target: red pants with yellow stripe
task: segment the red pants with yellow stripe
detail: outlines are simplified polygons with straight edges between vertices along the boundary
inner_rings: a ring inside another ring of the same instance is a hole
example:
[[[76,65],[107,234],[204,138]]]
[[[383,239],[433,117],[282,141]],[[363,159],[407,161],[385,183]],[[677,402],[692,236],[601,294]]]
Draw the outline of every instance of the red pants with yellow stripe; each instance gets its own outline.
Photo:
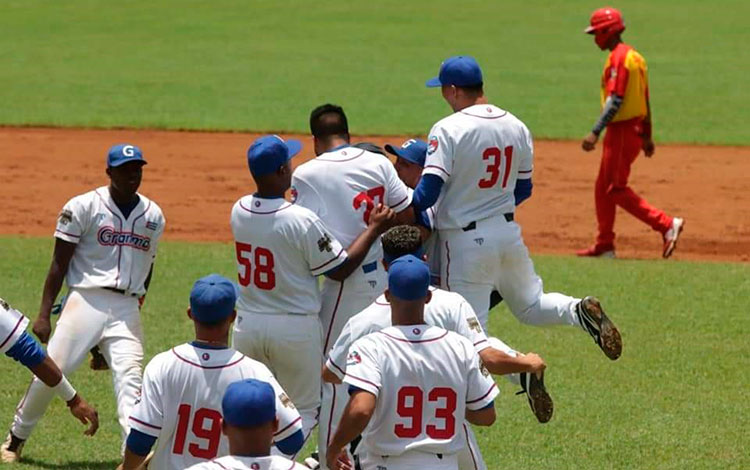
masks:
[[[598,226],[597,247],[613,247],[615,238],[614,227],[616,206],[619,206],[655,230],[663,234],[671,227],[672,218],[660,210],[652,206],[629,187],[628,182],[631,166],[640,152],[642,146],[641,129],[641,118],[608,124],[603,142],[603,153],[600,168],[595,187],[595,198]]]

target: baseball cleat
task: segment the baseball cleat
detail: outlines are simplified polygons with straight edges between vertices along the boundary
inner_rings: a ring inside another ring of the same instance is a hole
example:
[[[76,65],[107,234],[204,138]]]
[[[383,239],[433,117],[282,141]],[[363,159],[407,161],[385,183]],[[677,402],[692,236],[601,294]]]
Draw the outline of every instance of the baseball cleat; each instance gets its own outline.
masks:
[[[304,461],[304,465],[309,468],[315,470],[319,470],[320,468],[319,460],[319,456],[318,452],[313,452],[310,457],[305,458]]]
[[[678,217],[674,217],[671,227],[663,235],[664,244],[663,249],[663,258],[669,258],[675,249],[677,244],[678,239],[684,227],[685,223],[684,219]]]
[[[579,302],[576,309],[579,322],[584,329],[591,335],[607,357],[612,360],[619,358],[622,352],[622,340],[619,331],[605,313],[598,299],[592,296],[588,296]]]
[[[0,460],[4,463],[14,463],[20,460],[25,441],[14,436],[10,431],[6,438],[6,439],[0,447]]]
[[[594,245],[590,247],[576,252],[576,255],[582,257],[590,257],[611,258],[616,258],[614,247],[613,245],[604,246],[602,245]]]
[[[534,373],[521,373],[520,378],[521,386],[523,390],[517,394],[525,393],[532,411],[540,423],[547,423],[552,417],[554,408],[552,399],[546,390],[543,379],[544,371],[538,376]]]

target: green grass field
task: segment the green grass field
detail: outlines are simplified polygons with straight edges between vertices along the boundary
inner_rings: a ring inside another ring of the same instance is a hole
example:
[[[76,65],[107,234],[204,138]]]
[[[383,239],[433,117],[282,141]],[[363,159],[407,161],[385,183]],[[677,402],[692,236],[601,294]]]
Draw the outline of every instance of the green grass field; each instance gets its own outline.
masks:
[[[432,0],[407,2],[392,0],[373,2],[325,1],[312,3],[303,1],[178,0],[117,2],[5,0],[0,9],[0,123],[18,125],[185,128],[196,129],[307,131],[307,117],[313,106],[328,101],[341,104],[348,110],[354,133],[426,134],[433,123],[449,111],[436,90],[424,89],[423,82],[437,73],[440,62],[448,56],[460,53],[475,55],[483,66],[490,99],[521,117],[537,137],[581,138],[597,118],[599,73],[605,56],[582,31],[598,0],[505,2]],[[717,4],[700,0],[636,0],[621,4],[628,27],[625,38],[643,52],[650,65],[656,140],[662,142],[750,144],[750,134],[735,123],[750,121],[750,90],[745,85],[748,59],[750,1],[725,0]]]
[[[615,363],[606,359],[583,332],[566,328],[542,329],[520,325],[502,305],[491,316],[491,331],[519,349],[540,352],[549,364],[547,383],[557,407],[552,421],[544,426],[536,423],[525,402],[505,380],[498,380],[503,392],[497,403],[499,418],[494,427],[480,432],[481,445],[490,469],[745,469],[749,467],[750,423],[747,401],[750,388],[750,349],[746,337],[750,324],[747,314],[750,295],[750,267],[746,264],[590,260],[540,256],[535,260],[548,289],[577,295],[598,294],[622,330],[625,346],[623,357]],[[26,462],[7,469],[112,469],[118,464],[119,440],[110,375],[83,367],[71,378],[82,394],[99,408],[103,426],[93,439],[84,438],[78,425],[68,414],[62,402],[56,399],[25,449]],[[192,281],[212,271],[231,276],[234,271],[232,245],[167,242],[161,246],[154,281],[144,311],[147,359],[175,344],[191,339],[191,324],[184,314]],[[51,251],[51,240],[2,237],[1,296],[34,318]],[[21,398],[30,374],[9,360],[0,360],[0,429],[9,425],[17,401]]]

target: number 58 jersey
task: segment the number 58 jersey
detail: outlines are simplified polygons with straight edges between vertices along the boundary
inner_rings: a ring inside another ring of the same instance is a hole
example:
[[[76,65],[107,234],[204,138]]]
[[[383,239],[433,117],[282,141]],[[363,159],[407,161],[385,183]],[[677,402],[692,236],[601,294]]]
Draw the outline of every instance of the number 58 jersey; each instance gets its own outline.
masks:
[[[429,174],[438,176],[445,182],[437,202],[436,229],[456,229],[465,227],[472,222],[495,216],[514,212],[515,204],[514,190],[518,179],[531,179],[533,160],[533,146],[531,134],[526,126],[511,113],[489,104],[478,104],[459,111],[437,122],[430,131],[427,153],[423,175]]]
[[[325,153],[297,167],[293,173],[292,186],[292,194],[296,204],[308,208],[318,215],[331,230],[334,236],[345,246],[349,246],[368,226],[370,213],[376,205],[381,204],[388,206],[398,213],[407,208],[411,203],[411,196],[406,186],[399,178],[392,163],[385,156],[354,147],[343,147]],[[380,243],[374,243],[363,261],[363,265],[379,260],[383,257]]]
[[[449,454],[458,452],[466,445],[462,429],[466,409],[478,410],[490,405],[498,394],[497,386],[483,367],[471,341],[453,332],[426,325],[410,325],[389,327],[359,339],[350,346],[344,382],[352,386],[374,394],[377,398],[375,412],[363,434],[362,451],[379,455],[397,456],[412,450],[424,452]]]
[[[170,469],[181,470],[195,464],[221,456],[229,455],[228,442],[221,430],[221,405],[224,393],[229,384],[245,379],[252,378],[270,383],[276,393],[276,415],[280,425],[274,436],[274,442],[278,442],[301,430],[301,417],[287,395],[266,366],[230,348],[215,349],[187,343],[175,347],[154,357],[145,368],[141,393],[137,399],[129,420],[130,427],[158,439],[150,468],[162,470]]]

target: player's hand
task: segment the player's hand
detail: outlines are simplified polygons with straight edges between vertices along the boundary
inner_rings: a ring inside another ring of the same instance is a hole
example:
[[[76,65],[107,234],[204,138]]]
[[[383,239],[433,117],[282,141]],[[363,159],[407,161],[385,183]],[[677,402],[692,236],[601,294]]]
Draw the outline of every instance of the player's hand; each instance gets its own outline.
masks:
[[[46,317],[39,316],[35,321],[32,328],[32,332],[38,337],[41,343],[45,344],[48,342],[51,332],[51,326],[50,319]]]
[[[333,449],[329,448],[327,455],[327,465],[329,469],[334,470],[353,470],[353,466],[345,450],[339,448],[338,452],[332,452]]]
[[[594,150],[599,137],[591,131],[582,141],[582,147],[584,151],[590,151]]]
[[[380,234],[386,231],[394,224],[396,213],[390,208],[382,204],[378,204],[373,210],[370,215],[369,222],[369,226],[374,227]]]
[[[84,424],[89,424],[88,428],[83,433],[88,436],[93,436],[99,428],[98,412],[96,410],[77,394],[67,404],[70,410],[71,414]]]
[[[652,138],[645,138],[644,136],[642,144],[642,148],[646,157],[650,157],[654,154],[655,148],[655,146]]]
[[[546,368],[546,364],[542,358],[538,354],[531,352],[524,355],[524,359],[527,364],[529,368],[529,372],[534,373],[538,373],[544,371]]]
[[[139,311],[141,310],[145,301],[146,294],[145,296],[145,294],[139,297],[138,298],[138,307]]]

